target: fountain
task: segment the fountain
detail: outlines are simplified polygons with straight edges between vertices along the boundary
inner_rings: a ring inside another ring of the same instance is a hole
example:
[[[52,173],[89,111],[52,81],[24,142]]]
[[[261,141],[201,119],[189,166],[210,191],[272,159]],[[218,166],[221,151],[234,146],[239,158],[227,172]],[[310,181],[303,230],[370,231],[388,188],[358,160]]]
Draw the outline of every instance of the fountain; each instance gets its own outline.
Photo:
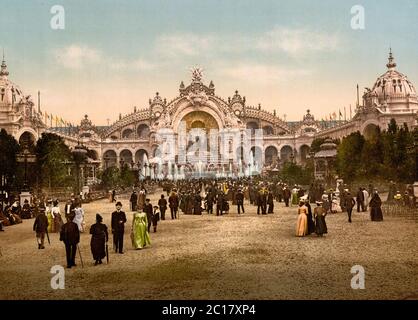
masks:
[[[159,157],[158,160],[158,165],[157,178],[160,180],[164,179],[164,176],[162,170],[163,170],[163,166],[161,157]]]
[[[143,168],[145,168],[144,171],[144,178],[149,177],[150,175],[150,168],[148,159],[147,154],[144,154],[143,157]]]
[[[174,181],[177,181],[179,177],[178,169],[177,164],[174,164]]]
[[[185,179],[185,177],[184,166],[180,166],[180,179]]]
[[[238,163],[238,177],[240,177],[240,178],[244,176],[243,169],[242,160],[240,159]]]
[[[172,180],[173,180],[172,169],[172,164],[170,159],[168,162],[168,168],[167,179]]]

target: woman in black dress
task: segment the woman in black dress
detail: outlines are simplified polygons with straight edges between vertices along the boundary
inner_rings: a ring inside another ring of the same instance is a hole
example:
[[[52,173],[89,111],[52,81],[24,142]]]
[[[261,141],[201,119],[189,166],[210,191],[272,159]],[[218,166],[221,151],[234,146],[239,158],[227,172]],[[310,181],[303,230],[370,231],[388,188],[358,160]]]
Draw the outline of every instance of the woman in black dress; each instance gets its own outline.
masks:
[[[305,206],[307,207],[308,211],[307,217],[308,227],[308,235],[314,233],[315,231],[315,224],[313,220],[313,218],[311,206],[307,197],[305,201]]]
[[[96,223],[91,226],[90,231],[91,236],[92,234],[91,243],[91,249],[93,257],[95,261],[95,265],[102,264],[102,259],[106,257],[106,250],[105,246],[108,241],[108,235],[107,226],[102,223],[103,219],[100,214],[96,214]]]
[[[321,206],[322,202],[316,202],[317,206],[314,210],[315,228],[315,232],[318,236],[322,237],[323,235],[327,233],[327,226],[325,221],[325,217],[327,213],[323,207]]]
[[[375,191],[371,200],[370,201],[369,205],[370,209],[370,216],[372,221],[383,221],[383,214],[381,208],[382,202],[380,197],[379,196],[377,191]]]

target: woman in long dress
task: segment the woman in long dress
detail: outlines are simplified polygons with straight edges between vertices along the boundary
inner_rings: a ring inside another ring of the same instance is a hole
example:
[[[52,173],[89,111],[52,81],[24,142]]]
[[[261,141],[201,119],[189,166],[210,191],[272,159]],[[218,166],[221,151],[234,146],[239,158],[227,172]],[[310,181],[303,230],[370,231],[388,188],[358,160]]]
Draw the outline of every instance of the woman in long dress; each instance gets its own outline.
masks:
[[[308,220],[307,218],[308,210],[303,201],[299,202],[298,215],[296,230],[296,236],[301,237],[305,236],[307,234],[308,230]]]
[[[75,216],[73,222],[76,223],[80,232],[84,232],[84,211],[81,207],[81,205],[78,201],[74,210]]]
[[[142,187],[138,194],[138,203],[137,210],[142,210],[145,204],[146,194],[146,190],[143,188]]]
[[[53,202],[55,203],[54,204],[51,210],[52,213],[54,217],[53,220],[55,231],[59,233],[61,230],[62,225],[64,224],[61,215],[59,205],[57,200]]]
[[[378,194],[376,190],[369,204],[370,209],[370,213],[371,221],[383,221],[383,214],[381,208],[382,203],[381,199]]]
[[[325,221],[325,217],[327,213],[323,207],[321,206],[322,202],[316,202],[317,206],[314,210],[315,226],[315,232],[318,236],[322,237],[323,235],[327,233],[327,226]]]
[[[48,233],[54,233],[56,232],[55,228],[54,215],[52,211],[53,205],[52,207],[52,202],[51,204],[49,200],[46,209],[46,214],[48,222]]]
[[[299,200],[298,197],[298,191],[299,191],[296,186],[292,189],[291,202],[292,205],[297,205]]]
[[[133,246],[136,250],[144,248],[146,245],[150,245],[151,243],[149,234],[147,229],[148,227],[148,221],[147,216],[145,212],[137,212],[133,214],[132,230],[131,234],[132,244]]]
[[[92,236],[90,245],[92,254],[95,261],[95,265],[102,264],[102,259],[106,257],[106,248],[105,246],[108,241],[108,233],[107,226],[102,223],[103,219],[100,214],[96,214],[96,223],[92,225],[90,229],[90,233]]]

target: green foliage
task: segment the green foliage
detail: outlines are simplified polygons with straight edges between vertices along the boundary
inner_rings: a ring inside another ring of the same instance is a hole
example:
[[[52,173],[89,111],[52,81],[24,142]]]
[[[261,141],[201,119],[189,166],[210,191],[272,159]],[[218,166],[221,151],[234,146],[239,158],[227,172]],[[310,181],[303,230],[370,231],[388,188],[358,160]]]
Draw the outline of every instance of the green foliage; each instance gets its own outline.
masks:
[[[343,139],[337,150],[337,170],[340,176],[344,177],[345,181],[350,181],[356,177],[360,173],[362,168],[361,163],[362,151],[365,141],[364,137],[359,132],[355,132],[348,136]]]
[[[44,133],[37,142],[35,149],[37,158],[38,174],[38,180],[42,186],[47,186],[51,188],[55,186],[62,186],[68,183],[68,164],[73,160],[70,149],[68,147],[64,142],[62,138],[54,134],[48,133]]]
[[[395,120],[391,119],[387,130],[382,132],[378,129],[367,141],[358,131],[344,138],[338,148],[337,161],[337,168],[338,174],[348,182],[361,179],[381,179],[392,180],[404,183],[409,183],[413,182],[414,177],[413,173],[415,169],[415,155],[408,152],[408,148],[413,144],[413,135],[405,124],[399,128]]]
[[[136,179],[134,174],[129,168],[126,164],[122,167],[120,174],[120,182],[119,182],[121,186],[126,187],[132,186],[135,182]]]
[[[310,164],[304,167],[290,162],[286,162],[283,167],[279,175],[281,180],[286,182],[291,185],[296,184],[307,185],[311,183],[313,179],[313,166]]]
[[[5,177],[9,183],[13,182],[17,167],[17,163],[16,154],[20,151],[20,147],[18,143],[13,136],[8,134],[5,129],[1,129],[0,134],[0,178]]]
[[[110,189],[115,187],[119,185],[120,177],[120,170],[116,167],[110,167],[102,171],[101,170],[98,174],[99,179],[102,181],[102,185],[107,189]]]

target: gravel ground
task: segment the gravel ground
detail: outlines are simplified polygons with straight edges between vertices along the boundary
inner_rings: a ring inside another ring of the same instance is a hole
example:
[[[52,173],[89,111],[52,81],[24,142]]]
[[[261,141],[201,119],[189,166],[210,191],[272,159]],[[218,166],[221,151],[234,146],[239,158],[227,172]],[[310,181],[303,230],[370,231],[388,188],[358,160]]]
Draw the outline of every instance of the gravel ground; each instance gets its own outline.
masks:
[[[294,236],[297,213],[297,208],[287,208],[276,202],[275,215],[257,216],[255,207],[246,204],[247,214],[240,216],[234,213],[220,217],[212,216],[189,216],[181,215],[179,220],[168,220],[160,222],[157,233],[151,233],[152,247],[137,251],[132,249],[129,235],[132,213],[127,212],[128,220],[125,237],[125,254],[121,255],[110,252],[110,265],[93,266],[89,243],[91,237],[86,233],[82,234],[80,245],[85,265],[82,269],[77,253],[77,267],[65,270],[65,290],[52,290],[50,283],[52,276],[50,270],[53,265],[66,265],[64,245],[58,240],[58,234],[50,234],[51,245],[46,244],[46,250],[38,250],[34,234],[32,230],[33,220],[26,220],[22,224],[6,228],[6,232],[0,233],[0,299],[236,299],[418,299],[418,288],[417,221],[400,218],[388,217],[381,223],[372,223],[367,213],[354,213],[352,225],[347,222],[346,214],[340,213],[327,216],[329,234],[322,238],[312,235],[301,239]],[[94,222],[96,212],[102,213],[105,222],[109,227],[111,211],[115,208],[106,199],[85,205],[87,229]],[[352,275],[350,271],[353,264],[365,267],[366,277],[364,290],[353,290],[350,286]],[[159,197],[158,193],[151,196],[152,204]],[[128,209],[128,202],[124,200],[124,210]]]

